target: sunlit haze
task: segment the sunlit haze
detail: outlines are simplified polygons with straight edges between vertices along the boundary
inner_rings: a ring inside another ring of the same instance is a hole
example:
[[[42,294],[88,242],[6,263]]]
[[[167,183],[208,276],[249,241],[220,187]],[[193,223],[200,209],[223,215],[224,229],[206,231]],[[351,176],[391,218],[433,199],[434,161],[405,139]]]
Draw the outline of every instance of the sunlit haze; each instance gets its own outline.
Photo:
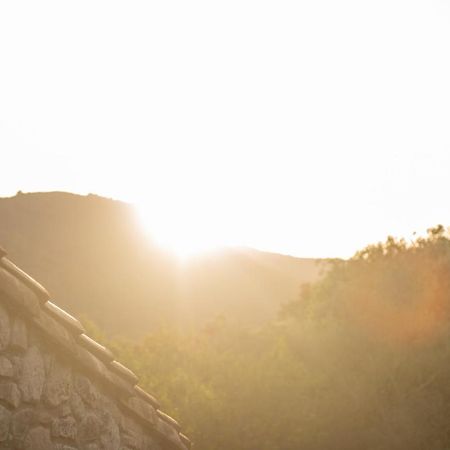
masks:
[[[183,256],[221,245],[241,245],[300,256],[348,256],[362,246],[391,234],[408,236],[438,223],[450,224],[450,210],[447,199],[450,188],[450,2],[442,0],[316,1],[126,1],[68,1],[2,1],[0,7],[0,146],[2,157],[0,196],[14,195],[18,191],[68,191],[84,194],[93,193],[135,203],[153,239]]]

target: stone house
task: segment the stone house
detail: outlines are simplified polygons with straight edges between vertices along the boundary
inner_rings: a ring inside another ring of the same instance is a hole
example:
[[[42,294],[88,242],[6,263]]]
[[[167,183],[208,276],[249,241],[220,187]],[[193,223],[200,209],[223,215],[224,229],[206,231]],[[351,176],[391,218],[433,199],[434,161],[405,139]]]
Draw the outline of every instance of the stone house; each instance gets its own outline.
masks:
[[[46,289],[16,266],[7,258],[4,250],[0,248],[0,449],[51,450],[72,450],[76,449],[97,450],[185,450],[191,447],[190,441],[180,431],[180,427],[176,421],[161,411],[158,401],[150,394],[138,386],[138,379],[134,373],[115,359],[111,351],[87,336],[81,323],[52,302]]]

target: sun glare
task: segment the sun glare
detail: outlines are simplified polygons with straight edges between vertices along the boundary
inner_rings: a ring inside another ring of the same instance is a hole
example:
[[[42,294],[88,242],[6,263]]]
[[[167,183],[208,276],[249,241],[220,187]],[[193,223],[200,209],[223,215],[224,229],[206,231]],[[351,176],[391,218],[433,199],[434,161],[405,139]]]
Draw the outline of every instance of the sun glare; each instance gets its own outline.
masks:
[[[144,205],[137,205],[136,209],[140,224],[148,238],[161,248],[175,256],[181,261],[186,261],[204,253],[216,250],[228,244],[217,236],[217,230],[208,227],[198,215],[195,217],[184,214],[178,209],[159,214]]]

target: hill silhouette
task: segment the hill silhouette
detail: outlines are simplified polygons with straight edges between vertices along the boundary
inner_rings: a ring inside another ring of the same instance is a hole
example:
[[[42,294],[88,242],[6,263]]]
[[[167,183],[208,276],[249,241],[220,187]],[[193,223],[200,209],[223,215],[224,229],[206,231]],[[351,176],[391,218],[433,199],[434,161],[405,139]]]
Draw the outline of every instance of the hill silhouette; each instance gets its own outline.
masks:
[[[245,248],[232,248],[198,257],[186,264],[182,264],[149,240],[140,227],[133,207],[125,203],[93,195],[82,196],[63,192],[19,194],[13,197],[0,198],[0,244],[6,248],[11,259],[47,287],[59,304],[73,314],[91,319],[112,334],[132,335],[141,334],[164,323],[186,326],[202,325],[221,314],[246,324],[258,323],[274,317],[281,303],[297,298],[302,283],[316,280],[321,269],[316,260],[267,253]]]

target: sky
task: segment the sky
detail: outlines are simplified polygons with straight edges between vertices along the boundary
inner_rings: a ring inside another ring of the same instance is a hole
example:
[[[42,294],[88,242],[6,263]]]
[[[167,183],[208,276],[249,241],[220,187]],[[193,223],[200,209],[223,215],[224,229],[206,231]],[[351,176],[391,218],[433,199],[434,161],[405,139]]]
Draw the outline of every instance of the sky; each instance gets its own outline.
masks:
[[[118,1],[80,0],[76,2],[3,0],[0,4],[0,153],[2,157],[0,196],[12,196],[19,190],[94,193],[136,204],[148,230],[157,241],[181,253],[223,245],[244,245],[297,256],[346,257],[367,244],[384,239],[388,234],[407,237],[439,223],[450,226],[450,80],[450,2],[446,0],[337,0]]]

